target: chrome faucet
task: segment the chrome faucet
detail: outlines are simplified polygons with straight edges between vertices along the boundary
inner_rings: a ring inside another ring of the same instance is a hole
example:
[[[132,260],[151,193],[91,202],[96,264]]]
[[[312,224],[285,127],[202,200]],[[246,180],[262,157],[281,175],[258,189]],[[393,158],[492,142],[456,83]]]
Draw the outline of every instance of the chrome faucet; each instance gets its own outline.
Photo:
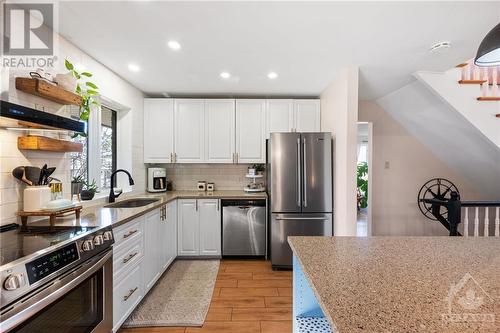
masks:
[[[115,175],[119,172],[123,172],[127,174],[129,178],[129,185],[134,185],[134,181],[132,177],[128,171],[123,169],[118,169],[111,174],[110,179],[110,190],[108,203],[114,203],[116,198],[120,196],[122,192],[122,191],[115,193],[114,188],[114,183]]]

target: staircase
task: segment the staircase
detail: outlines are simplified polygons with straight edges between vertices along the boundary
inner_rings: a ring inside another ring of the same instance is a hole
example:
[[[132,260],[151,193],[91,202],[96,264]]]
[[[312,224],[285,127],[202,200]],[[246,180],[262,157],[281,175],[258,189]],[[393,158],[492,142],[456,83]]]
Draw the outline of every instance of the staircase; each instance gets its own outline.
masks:
[[[500,101],[500,66],[486,67],[480,67],[475,65],[472,59],[455,67],[461,70],[460,80],[458,80],[458,84],[471,84],[480,86],[480,94],[482,95],[475,98],[479,101]],[[500,118],[500,112],[494,115],[498,118]]]
[[[383,108],[436,156],[472,187],[485,200],[500,200],[500,120],[497,116],[500,112],[500,101],[495,100],[500,93],[499,67],[482,70],[467,61],[467,65],[462,65],[443,72],[435,72],[419,71],[413,75],[417,80],[375,101]]]

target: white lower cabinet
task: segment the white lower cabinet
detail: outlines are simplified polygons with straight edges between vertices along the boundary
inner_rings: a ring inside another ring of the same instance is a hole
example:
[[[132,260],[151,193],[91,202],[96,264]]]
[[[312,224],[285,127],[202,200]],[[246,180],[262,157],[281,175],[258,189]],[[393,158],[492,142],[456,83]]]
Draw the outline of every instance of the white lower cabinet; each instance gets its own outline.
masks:
[[[199,254],[199,244],[198,201],[197,199],[178,199],[178,256],[195,256]]]
[[[142,279],[143,275],[142,268],[142,261],[137,265],[127,274],[118,279],[119,278],[114,277],[113,282],[114,286],[113,291],[113,331],[116,332],[142,299],[144,295],[144,289]]]
[[[113,250],[113,332],[117,331],[126,319],[177,256],[177,201],[172,201],[166,205],[152,211],[134,220],[114,229],[115,242]]]
[[[160,256],[160,268],[164,271],[173,261],[177,256],[177,202],[173,201],[166,205],[166,214],[163,220],[162,220],[159,234],[160,238],[159,244],[160,242],[162,249]]]
[[[178,199],[178,256],[221,256],[221,224],[220,203],[219,199]]]
[[[146,214],[144,230],[144,248],[145,258],[143,270],[144,274],[144,282],[146,293],[152,287],[160,275],[161,274],[160,267],[160,257],[161,251],[160,240],[161,216],[161,208]]]

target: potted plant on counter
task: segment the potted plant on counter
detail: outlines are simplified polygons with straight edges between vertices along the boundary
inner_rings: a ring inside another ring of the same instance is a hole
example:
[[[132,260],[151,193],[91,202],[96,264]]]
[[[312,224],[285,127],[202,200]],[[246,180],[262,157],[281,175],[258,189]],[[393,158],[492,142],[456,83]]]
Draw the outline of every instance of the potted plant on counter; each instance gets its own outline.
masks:
[[[264,164],[254,164],[253,167],[258,175],[263,175],[265,169]]]
[[[82,190],[84,183],[85,182],[83,177],[80,175],[73,177],[73,178],[71,182],[71,197],[72,199],[74,195],[80,196],[79,195]]]
[[[92,182],[85,182],[85,190],[84,188],[81,192],[81,199],[84,200],[92,200],[97,192],[98,192],[98,190],[95,179],[93,179]]]

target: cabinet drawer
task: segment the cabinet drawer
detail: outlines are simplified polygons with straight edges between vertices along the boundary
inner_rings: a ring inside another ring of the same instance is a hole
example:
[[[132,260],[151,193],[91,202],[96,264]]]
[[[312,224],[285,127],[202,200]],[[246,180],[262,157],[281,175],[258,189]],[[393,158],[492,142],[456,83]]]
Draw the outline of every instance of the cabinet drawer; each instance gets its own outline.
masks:
[[[140,260],[143,257],[144,253],[142,238],[138,238],[131,244],[126,243],[125,246],[120,246],[117,251],[115,248],[113,255],[113,275],[115,279],[119,275],[124,274],[132,269]]]
[[[125,244],[130,244],[138,239],[142,239],[143,235],[144,222],[144,217],[139,217],[139,218],[115,229],[114,228],[114,233],[115,241],[114,248],[118,251]]]
[[[132,271],[118,282],[117,280],[113,292],[113,323],[114,331],[116,331],[126,318],[127,318],[143,297],[142,274],[142,262],[135,267]]]

